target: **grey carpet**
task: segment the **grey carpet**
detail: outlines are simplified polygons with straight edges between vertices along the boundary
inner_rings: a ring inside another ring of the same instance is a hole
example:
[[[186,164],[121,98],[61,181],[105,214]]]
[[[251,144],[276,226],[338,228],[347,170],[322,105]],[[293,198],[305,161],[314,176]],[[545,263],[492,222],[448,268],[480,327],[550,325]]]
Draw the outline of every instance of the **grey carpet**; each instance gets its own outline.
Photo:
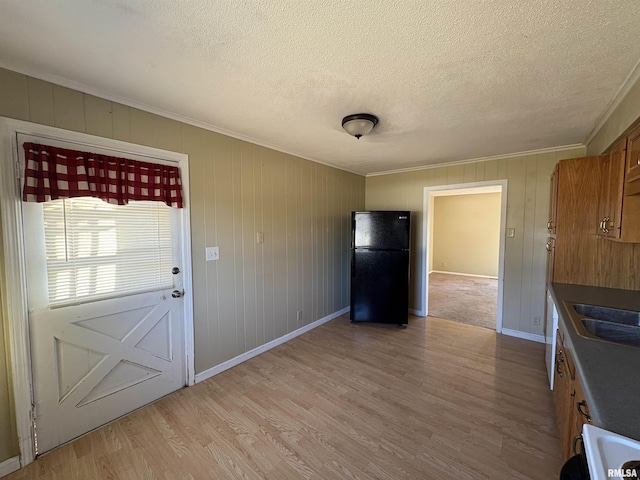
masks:
[[[436,273],[430,273],[429,278],[429,316],[451,320],[492,329],[496,328],[497,302],[497,280],[493,279]]]

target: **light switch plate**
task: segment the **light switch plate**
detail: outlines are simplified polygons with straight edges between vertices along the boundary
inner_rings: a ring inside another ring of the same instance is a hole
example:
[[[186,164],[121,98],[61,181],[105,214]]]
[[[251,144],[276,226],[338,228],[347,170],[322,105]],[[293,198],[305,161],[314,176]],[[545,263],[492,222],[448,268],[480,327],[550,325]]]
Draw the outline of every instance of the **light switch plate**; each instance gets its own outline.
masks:
[[[219,247],[206,247],[206,261],[212,261],[219,260]]]
[[[507,237],[510,238],[514,238],[515,236],[515,228],[508,228],[507,231]]]

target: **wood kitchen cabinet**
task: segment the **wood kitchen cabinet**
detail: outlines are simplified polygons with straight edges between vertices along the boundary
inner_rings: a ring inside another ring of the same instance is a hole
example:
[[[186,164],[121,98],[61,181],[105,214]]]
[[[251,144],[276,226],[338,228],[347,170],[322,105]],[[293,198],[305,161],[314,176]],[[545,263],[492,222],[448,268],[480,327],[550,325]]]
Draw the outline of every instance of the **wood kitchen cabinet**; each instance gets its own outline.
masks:
[[[557,216],[558,195],[559,175],[559,165],[557,163],[551,176],[550,196],[549,211],[549,219],[547,223],[547,227],[549,234],[554,235],[556,234]]]
[[[556,241],[554,237],[548,237],[545,247],[547,252],[547,256],[546,281],[546,288],[548,289],[551,284],[554,280],[555,251],[555,241]]]
[[[573,439],[577,435],[581,435],[583,426],[585,424],[591,424],[591,417],[588,406],[581,384],[577,379],[574,384],[575,388],[574,390],[575,394],[573,398],[574,400],[573,410],[574,424],[573,430],[571,438]]]
[[[577,376],[571,353],[565,347],[564,339],[561,330],[556,331],[556,355],[555,366],[554,399],[556,407],[556,420],[560,432],[563,449],[563,458],[568,459],[576,453],[576,437],[581,435],[583,425],[591,422],[588,406],[581,385]]]
[[[625,180],[620,194],[621,180],[628,156],[629,143],[626,144],[626,160],[623,154],[625,149],[623,140],[607,155],[562,160],[557,164],[556,182],[557,194],[552,194],[550,202],[552,206],[549,226],[555,240],[548,245],[550,266],[547,272],[549,280],[560,283],[570,283],[636,290],[640,288],[640,279],[634,266],[640,259],[640,194],[628,194],[628,184]],[[601,231],[606,222],[608,232]],[[551,220],[555,211],[555,221]]]
[[[609,155],[601,157],[601,177],[599,195],[598,218],[598,227],[597,232],[599,236],[629,243],[640,243],[640,200],[640,170],[637,164],[637,158],[640,153],[640,129],[636,138],[633,134],[625,138],[612,149]],[[636,165],[632,165],[630,170],[629,164],[635,162]],[[636,187],[638,191],[634,193]]]
[[[570,430],[573,430],[572,423],[573,418],[571,416],[572,400],[575,395],[573,388],[574,379],[571,375],[561,333],[557,329],[556,336],[555,376],[554,387],[554,398],[556,409],[556,422],[561,435],[561,439],[563,447],[563,458],[569,458],[571,450],[568,439]]]
[[[549,211],[549,219],[547,223],[547,227],[548,231],[551,236],[547,239],[546,248],[548,255],[547,268],[546,283],[547,289],[553,281],[555,243],[555,239],[557,220],[558,192],[559,176],[559,164],[556,164],[553,172],[551,176]]]
[[[555,244],[553,259],[553,281],[560,283],[569,283],[588,284],[595,275],[596,253],[595,241],[602,241],[597,236],[596,216],[598,211],[603,156],[592,156],[581,158],[561,160],[558,164],[556,201]]]
[[[625,138],[614,147],[610,154],[602,157],[602,179],[600,184],[598,217],[599,221],[598,230],[598,235],[605,237],[617,239],[621,239],[621,230],[623,199],[623,193],[625,173],[625,160],[627,140]]]
[[[626,167],[625,176],[625,194],[628,195],[636,194],[640,193],[640,125],[630,131],[627,137]]]

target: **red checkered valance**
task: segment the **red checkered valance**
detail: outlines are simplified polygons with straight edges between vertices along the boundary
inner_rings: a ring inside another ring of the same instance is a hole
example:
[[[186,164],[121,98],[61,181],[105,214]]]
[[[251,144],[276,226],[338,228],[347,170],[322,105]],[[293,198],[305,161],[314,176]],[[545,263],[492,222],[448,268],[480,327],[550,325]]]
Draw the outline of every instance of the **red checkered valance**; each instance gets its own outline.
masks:
[[[60,198],[69,198],[87,196],[99,198],[109,203],[124,205],[133,200],[142,200],[161,201],[172,207],[183,208],[183,201],[179,167],[140,161],[31,143],[23,143],[26,161],[23,201],[34,202],[43,202]]]

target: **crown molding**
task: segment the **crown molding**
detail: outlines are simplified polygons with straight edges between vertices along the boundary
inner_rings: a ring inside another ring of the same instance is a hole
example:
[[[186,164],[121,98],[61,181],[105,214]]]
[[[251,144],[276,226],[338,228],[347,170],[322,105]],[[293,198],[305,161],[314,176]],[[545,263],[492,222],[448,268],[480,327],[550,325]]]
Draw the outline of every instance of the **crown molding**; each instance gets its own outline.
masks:
[[[608,121],[617,108],[622,102],[631,89],[640,78],[640,60],[639,60],[624,81],[616,93],[612,98],[602,113],[597,120],[594,127],[584,141],[584,145],[588,145],[594,138],[607,121]]]
[[[310,157],[289,149],[241,134],[201,121],[197,120],[118,95],[112,92],[96,88],[55,75],[38,72],[32,69],[19,67],[0,60],[0,67],[21,74],[25,75],[57,85],[101,98],[190,125],[263,147],[339,170],[360,176],[368,177],[415,171],[487,161],[509,158],[526,155],[554,152],[573,148],[584,147],[588,142],[563,146],[476,158],[450,162],[444,162],[428,165],[367,173],[363,173]],[[639,61],[632,73],[634,82],[640,75]],[[607,109],[612,111],[620,103],[621,97],[615,106]],[[630,88],[629,85],[621,96],[624,97]],[[631,75],[625,80],[625,85],[630,82]],[[620,96],[621,88],[615,98]]]
[[[356,171],[310,157],[289,149],[234,132],[208,123],[178,114],[118,95],[114,93],[96,88],[55,75],[42,73],[37,71],[12,65],[0,60],[0,67],[13,72],[25,75],[57,85],[91,95],[173,120],[220,134],[243,141],[320,164],[336,169],[361,176],[366,176],[361,172]]]
[[[366,177],[378,176],[416,171],[453,166],[504,159],[508,159],[522,156],[552,153],[563,151],[575,148],[584,148],[585,144],[572,144],[561,146],[525,151],[482,157],[451,162],[445,162],[423,166],[414,167],[385,171],[375,172],[366,174]]]

